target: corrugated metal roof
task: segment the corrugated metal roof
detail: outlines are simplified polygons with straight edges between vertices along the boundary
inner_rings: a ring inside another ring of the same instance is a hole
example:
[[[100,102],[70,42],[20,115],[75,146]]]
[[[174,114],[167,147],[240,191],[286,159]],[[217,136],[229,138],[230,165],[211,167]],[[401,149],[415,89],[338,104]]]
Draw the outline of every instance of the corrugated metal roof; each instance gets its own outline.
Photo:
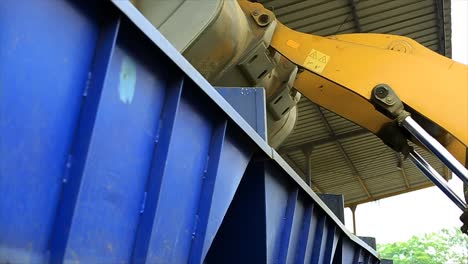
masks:
[[[450,0],[363,0],[359,1],[353,0],[265,0],[259,1],[274,12],[280,21],[289,27],[302,32],[324,36],[347,33],[366,32],[391,34],[407,36],[412,38],[434,51],[438,51],[440,45],[446,47],[441,53],[451,58],[451,29]],[[440,43],[439,39],[445,40]]]
[[[326,193],[342,193],[345,197],[345,204],[350,205],[371,201],[427,187],[432,185],[420,171],[410,162],[406,160],[402,161],[400,156],[381,142],[377,137],[349,121],[312,103],[303,96],[298,106],[298,119],[295,129],[278,151],[303,178],[311,181],[311,185],[316,191]],[[431,49],[449,57],[451,56],[451,41],[450,0],[398,0],[394,1],[382,0],[337,0],[333,1],[311,0],[264,0],[259,1],[274,12],[279,20],[286,25],[296,30],[312,34],[325,36],[345,33],[368,32],[401,35],[410,37]],[[420,148],[416,148],[442,175],[449,175],[447,169],[433,156]]]

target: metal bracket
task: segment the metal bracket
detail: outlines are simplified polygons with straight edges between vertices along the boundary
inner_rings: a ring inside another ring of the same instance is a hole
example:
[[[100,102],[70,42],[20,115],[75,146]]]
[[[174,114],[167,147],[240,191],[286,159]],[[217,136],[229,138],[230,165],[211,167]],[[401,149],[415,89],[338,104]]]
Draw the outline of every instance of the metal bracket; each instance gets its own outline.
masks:
[[[254,85],[256,84],[264,77],[273,69],[274,65],[273,61],[269,58],[269,52],[267,48],[263,42],[262,42],[254,48],[239,64],[239,66],[242,70],[247,76]]]
[[[279,120],[291,110],[297,103],[299,101],[300,95],[296,90],[292,88],[295,78],[297,74],[297,67],[291,72],[288,80],[284,81],[284,85],[279,91],[272,99],[268,101],[268,109],[272,115],[275,120]]]

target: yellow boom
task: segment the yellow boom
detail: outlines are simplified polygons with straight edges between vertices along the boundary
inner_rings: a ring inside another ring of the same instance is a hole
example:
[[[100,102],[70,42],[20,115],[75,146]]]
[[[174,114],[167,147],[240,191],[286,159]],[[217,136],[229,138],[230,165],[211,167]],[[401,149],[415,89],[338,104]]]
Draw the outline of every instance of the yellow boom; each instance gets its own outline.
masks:
[[[468,67],[433,52],[409,38],[398,36],[375,34],[355,34],[343,35],[326,38],[300,33],[278,23],[271,45],[278,52],[306,70],[298,76],[293,86],[312,101],[376,133],[389,119],[373,108],[369,101],[372,89],[381,82],[390,85],[403,102],[416,112],[422,115],[451,134],[454,138],[448,139],[442,135],[436,135],[448,149],[460,162],[464,163],[468,141]]]
[[[468,140],[468,66],[456,62],[432,51],[411,39],[401,36],[378,34],[351,34],[323,37],[297,32],[277,22],[276,28],[271,41],[271,48],[304,70],[297,75],[293,87],[312,101],[344,117],[377,134],[384,124],[392,121],[374,108],[370,101],[373,88],[378,84],[385,83],[391,87],[413,114],[423,116],[427,130],[434,131],[433,136],[453,154],[462,164],[466,163]],[[240,1],[241,6],[249,11],[255,10],[259,13],[274,15],[260,4]]]

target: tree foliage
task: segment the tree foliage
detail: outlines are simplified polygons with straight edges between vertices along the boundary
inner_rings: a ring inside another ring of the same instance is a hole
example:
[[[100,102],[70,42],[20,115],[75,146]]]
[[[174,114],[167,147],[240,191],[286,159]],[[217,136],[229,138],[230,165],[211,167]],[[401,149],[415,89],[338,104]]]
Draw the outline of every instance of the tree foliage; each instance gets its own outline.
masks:
[[[412,237],[407,241],[384,244],[379,244],[377,250],[380,254],[382,258],[394,260],[394,264],[444,264],[448,263],[455,264],[468,264],[468,236],[464,234],[457,228],[451,229],[442,229],[441,231]]]

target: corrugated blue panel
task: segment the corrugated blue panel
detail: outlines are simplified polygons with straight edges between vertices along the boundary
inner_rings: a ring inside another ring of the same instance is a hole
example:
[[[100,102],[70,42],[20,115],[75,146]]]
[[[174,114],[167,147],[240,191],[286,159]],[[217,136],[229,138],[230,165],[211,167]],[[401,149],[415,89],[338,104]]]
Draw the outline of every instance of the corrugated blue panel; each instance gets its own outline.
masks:
[[[224,222],[207,257],[207,263],[246,263],[255,260],[251,263],[359,263],[357,261],[364,261],[368,258],[378,261],[366,251],[352,243],[346,238],[327,214],[318,208],[317,204],[311,199],[305,198],[303,191],[296,188],[292,182],[272,163],[257,162],[249,167],[244,176],[226,217],[229,221]],[[252,213],[253,209],[257,210],[254,214],[250,215],[245,212]],[[346,240],[345,246],[342,240]]]
[[[97,18],[93,12],[94,6],[81,7],[64,1],[13,1],[6,0],[0,2],[0,151],[0,191],[1,195],[0,216],[0,263],[4,260],[3,256],[8,255],[13,262],[28,260],[35,262],[42,262],[53,227],[66,164],[82,102],[82,95],[86,87],[98,35]],[[29,252],[27,256],[17,251],[27,248]],[[51,18],[60,22],[52,23]]]
[[[265,200],[265,185],[264,168],[259,163],[251,162],[248,167],[232,202],[221,226],[205,259],[205,263],[232,263],[234,264],[247,262],[254,263],[266,263],[267,253],[266,205]]]
[[[296,263],[304,263],[306,259],[310,259],[310,254],[307,254],[308,249],[309,237],[313,237],[313,231],[316,231],[312,228],[311,227],[312,223],[313,205],[305,208],[304,215],[301,225],[301,230],[299,234],[298,235],[298,247],[296,259]]]
[[[234,88],[232,87],[228,88],[216,87],[216,89],[229,103],[247,122],[262,138],[266,141],[268,137],[267,135],[266,112],[266,105],[265,90],[264,88],[252,87]]]
[[[124,16],[111,3],[84,1],[0,1],[0,8],[0,119],[0,193],[0,262],[22,263],[65,262],[102,263],[204,263],[275,263],[336,262],[339,255],[345,264],[354,261],[377,261],[372,251],[346,234],[324,208],[323,204],[297,182],[298,177],[273,160],[266,144],[188,64],[154,29],[151,40]]]
[[[355,258],[355,249],[356,245],[352,243],[352,241],[348,239],[344,238],[342,240],[342,250],[341,254],[342,256],[342,260],[354,260]],[[347,263],[354,263],[353,261],[349,261]],[[345,263],[347,262],[342,261],[341,263]]]
[[[83,108],[78,131],[75,137],[70,155],[70,163],[67,167],[67,181],[63,188],[61,203],[56,221],[56,228],[52,238],[51,256],[54,261],[78,259],[87,262],[109,260],[113,262],[128,260],[131,256],[134,236],[139,217],[138,213],[144,198],[145,183],[151,166],[152,155],[160,125],[159,121],[167,88],[167,69],[156,63],[151,61],[149,57],[130,43],[127,35],[117,36],[119,25],[118,20],[105,26],[99,47],[104,47],[108,49],[97,50],[89,88]],[[134,35],[132,41],[139,41],[138,37]],[[96,249],[106,249],[102,253]]]

